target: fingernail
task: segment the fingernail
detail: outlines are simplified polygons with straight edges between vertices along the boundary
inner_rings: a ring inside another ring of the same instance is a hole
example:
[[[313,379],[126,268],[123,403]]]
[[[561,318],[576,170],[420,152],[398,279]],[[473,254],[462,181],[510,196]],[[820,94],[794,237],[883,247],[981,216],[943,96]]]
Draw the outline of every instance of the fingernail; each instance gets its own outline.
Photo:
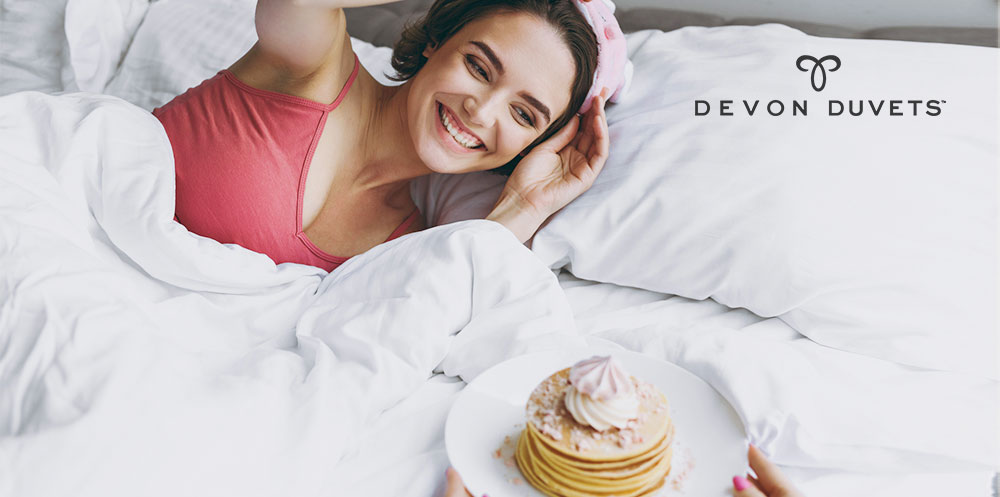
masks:
[[[746,489],[750,487],[750,484],[748,480],[742,476],[734,476],[732,480],[733,480],[733,485],[736,491],[741,491]]]

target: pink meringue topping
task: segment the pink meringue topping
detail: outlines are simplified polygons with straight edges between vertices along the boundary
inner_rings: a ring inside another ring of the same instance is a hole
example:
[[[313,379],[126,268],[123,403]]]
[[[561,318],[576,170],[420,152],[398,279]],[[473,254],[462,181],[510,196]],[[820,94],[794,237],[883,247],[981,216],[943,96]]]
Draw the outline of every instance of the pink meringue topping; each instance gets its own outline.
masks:
[[[571,367],[569,374],[570,383],[579,391],[596,400],[610,400],[634,393],[634,386],[629,376],[617,361],[611,355],[606,356],[596,356],[579,361]]]

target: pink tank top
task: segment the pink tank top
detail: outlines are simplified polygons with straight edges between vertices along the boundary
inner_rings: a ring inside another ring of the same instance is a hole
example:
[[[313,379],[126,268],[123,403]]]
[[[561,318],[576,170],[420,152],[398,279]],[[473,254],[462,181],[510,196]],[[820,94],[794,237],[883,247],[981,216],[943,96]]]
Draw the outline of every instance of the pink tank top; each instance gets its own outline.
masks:
[[[302,227],[302,206],[306,179],[312,157],[328,115],[345,97],[360,68],[356,55],[354,69],[337,98],[328,105],[299,97],[254,88],[241,82],[229,70],[224,70],[153,111],[164,127],[173,148],[176,177],[175,219],[192,232],[225,243],[234,243],[269,256],[277,263],[292,262],[316,266],[331,271],[349,258],[326,253],[309,240]],[[390,235],[386,241],[398,238],[416,219],[420,211],[414,210]]]

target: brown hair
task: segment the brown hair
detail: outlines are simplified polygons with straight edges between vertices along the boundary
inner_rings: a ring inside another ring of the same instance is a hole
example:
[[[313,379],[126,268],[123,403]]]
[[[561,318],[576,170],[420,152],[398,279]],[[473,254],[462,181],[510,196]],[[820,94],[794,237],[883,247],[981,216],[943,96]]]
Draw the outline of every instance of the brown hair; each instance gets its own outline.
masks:
[[[416,22],[405,27],[400,39],[395,45],[391,62],[396,74],[389,78],[396,81],[404,81],[413,77],[428,60],[422,53],[427,46],[440,46],[470,22],[484,16],[504,12],[523,12],[532,14],[546,21],[558,31],[570,50],[575,64],[576,72],[567,109],[534,141],[524,150],[529,150],[553,135],[573,118],[583,102],[591,86],[598,56],[598,43],[595,34],[572,0],[436,0],[427,13]],[[506,164],[490,171],[509,176],[522,156],[518,156]]]

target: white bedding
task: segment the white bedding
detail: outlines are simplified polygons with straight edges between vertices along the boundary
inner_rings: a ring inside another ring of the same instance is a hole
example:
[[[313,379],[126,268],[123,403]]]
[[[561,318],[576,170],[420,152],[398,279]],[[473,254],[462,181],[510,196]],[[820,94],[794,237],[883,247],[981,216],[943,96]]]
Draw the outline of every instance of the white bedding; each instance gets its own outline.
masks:
[[[869,495],[892,496],[989,495],[997,462],[996,383],[970,375],[915,368],[818,345],[776,318],[767,319],[708,300],[701,301],[579,279],[564,271],[555,276],[500,226],[483,220],[448,224],[392,241],[346,263],[332,275],[302,265],[274,265],[266,256],[198,237],[172,221],[173,179],[169,145],[154,117],[113,97],[24,93],[0,98],[0,497],[67,495],[333,495],[438,497],[447,461],[443,443],[444,418],[465,383],[490,365],[525,351],[587,341],[608,341],[676,363],[706,380],[732,403],[746,425],[751,440],[773,456],[810,496]],[[0,76],[0,94],[34,88],[50,93],[64,88],[50,77],[65,66],[64,53],[19,47],[12,57],[0,46],[0,61],[39,59],[39,79]],[[0,28],[28,33],[33,21],[25,14]],[[466,219],[462,212],[444,213],[436,219]]]
[[[853,361],[850,354],[824,348],[792,332],[778,319],[763,319],[743,310],[733,310],[711,300],[698,301],[636,289],[581,280],[564,271],[558,278],[571,304],[580,333],[592,339],[607,339],[634,350],[671,360],[709,380],[733,402],[745,420],[750,413],[746,406],[760,395],[780,398],[770,407],[759,403],[768,412],[762,417],[751,414],[751,425],[761,426],[766,432],[769,420],[799,417],[803,425],[825,437],[846,434],[845,442],[857,442],[876,429],[886,428],[908,417],[899,412],[927,395],[930,399],[945,393],[941,387],[950,380],[922,383],[922,373],[882,362]],[[444,422],[448,408],[460,392],[462,383],[438,374],[412,396],[385,413],[365,434],[366,446],[336,470],[347,495],[384,496],[403,495],[440,496],[447,459],[443,442]],[[859,458],[856,462],[842,461],[839,469],[820,461],[808,464],[800,453],[786,459],[784,469],[808,496],[990,496],[993,473],[976,465],[956,464],[918,469],[936,458],[880,448],[875,440],[865,446],[840,447],[844,454]],[[790,409],[787,404],[808,389],[815,392],[801,399],[802,404],[827,396],[824,406],[841,403],[840,409],[822,421],[813,413],[798,414],[798,405]],[[763,350],[769,359],[790,362],[788,366],[766,365],[764,359],[724,369],[732,354],[721,361],[714,356],[727,349],[745,350],[748,357]],[[994,395],[988,388],[953,397],[955,411],[974,408],[976,401]],[[815,372],[830,370],[831,375],[850,367],[855,378],[842,384],[834,377],[817,380]],[[953,413],[923,413],[907,422],[915,424]],[[872,392],[851,391],[867,380],[877,386]],[[986,441],[991,436],[969,430],[966,436]],[[832,419],[834,415],[854,410],[842,423]],[[764,438],[752,434],[751,439],[773,451]],[[801,442],[802,449],[792,452],[813,451],[815,447]],[[952,386],[961,387],[962,379],[950,378]],[[925,393],[913,392],[914,387],[927,386]],[[412,430],[411,425],[428,426],[427,430]],[[630,330],[644,330],[638,336]]]
[[[969,484],[986,485],[994,447],[982,436],[994,427],[991,381],[957,374],[923,371],[823,347],[801,337],[779,319],[765,319],[717,304],[556,276],[501,226],[481,219],[443,225],[380,245],[328,275],[314,267],[275,264],[262,255],[193,235],[172,221],[173,175],[169,144],[157,120],[143,110],[112,97],[26,92],[0,98],[0,299],[3,313],[0,322],[0,427],[0,496],[148,494],[253,495],[339,493],[347,480],[356,479],[357,495],[399,494],[394,484],[428,496],[441,481],[443,418],[462,383],[443,375],[469,380],[488,366],[528,350],[581,343],[581,335],[608,340],[679,364],[707,380],[736,407],[752,439],[784,465],[826,471],[814,493],[824,496],[823,485],[844,485],[829,472],[910,474],[965,473]],[[388,467],[395,478],[363,478]],[[377,414],[406,399],[382,418]]]
[[[86,495],[190,495],[307,495],[336,491],[331,468],[360,441],[357,435],[372,418],[418,389],[435,370],[469,379],[498,361],[537,348],[579,344],[568,304],[552,273],[502,225],[477,219],[434,228],[387,243],[354,258],[330,275],[316,268],[289,264],[276,266],[264,255],[192,235],[173,221],[173,163],[165,133],[151,114],[112,97],[25,92],[0,98],[0,303],[0,386],[0,494],[13,496]]]

